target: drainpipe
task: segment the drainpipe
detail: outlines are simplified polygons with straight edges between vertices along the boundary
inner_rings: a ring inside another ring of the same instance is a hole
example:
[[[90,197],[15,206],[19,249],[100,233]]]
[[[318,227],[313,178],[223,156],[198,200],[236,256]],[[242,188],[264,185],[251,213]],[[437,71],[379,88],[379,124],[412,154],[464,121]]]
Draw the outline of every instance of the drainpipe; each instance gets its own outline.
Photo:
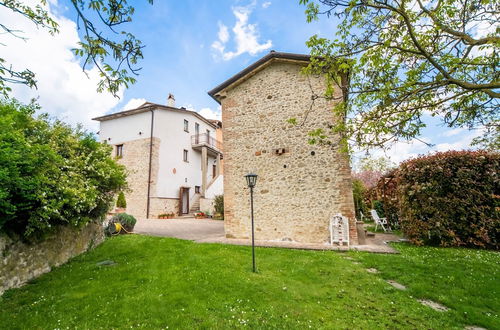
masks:
[[[150,146],[149,155],[149,167],[148,180],[147,201],[147,211],[146,217],[148,220],[150,213],[150,192],[151,186],[152,166],[152,160],[153,142],[153,138],[154,118],[154,109],[151,109],[151,126],[150,139],[150,143],[149,148]]]

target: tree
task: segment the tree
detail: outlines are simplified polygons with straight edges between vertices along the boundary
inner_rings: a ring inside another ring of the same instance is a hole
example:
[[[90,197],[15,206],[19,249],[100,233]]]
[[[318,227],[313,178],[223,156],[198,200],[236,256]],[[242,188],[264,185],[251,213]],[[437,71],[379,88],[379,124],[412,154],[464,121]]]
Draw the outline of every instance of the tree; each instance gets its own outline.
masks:
[[[307,72],[327,74],[329,86],[325,97],[333,98],[333,86],[338,85],[348,91],[348,96],[335,107],[334,112],[347,122],[341,121],[332,128],[333,132],[342,134],[345,141],[362,148],[385,147],[396,141],[418,138],[425,125],[422,117],[427,114],[441,118],[443,123],[449,127],[464,127],[484,130],[484,136],[475,141],[491,148],[500,148],[500,74],[499,70],[500,30],[500,6],[498,1],[490,0],[473,1],[467,0],[300,0],[301,4],[307,5],[306,15],[309,22],[325,15],[340,20],[334,40],[312,36],[307,43],[311,50],[312,60]],[[349,75],[347,84],[339,78],[341,73]]]
[[[383,157],[375,158],[365,157],[360,160],[355,168],[352,174],[353,178],[361,181],[366,188],[370,188],[374,187],[382,176],[395,167],[395,164],[388,159]]]
[[[104,220],[106,214],[113,202],[115,194],[126,187],[126,176],[125,167],[111,158],[111,146],[96,141],[94,135],[55,120],[49,120],[47,115],[35,116],[35,112],[42,110],[35,104],[23,105],[14,100],[0,101],[0,188],[0,232],[15,233],[28,239],[42,237],[60,225],[82,226],[93,220]]]
[[[70,0],[75,11],[79,30],[83,31],[83,39],[73,51],[75,55],[83,59],[83,70],[92,65],[98,68],[101,79],[96,89],[100,92],[106,90],[116,96],[121,87],[127,87],[136,81],[135,77],[140,69],[136,67],[138,60],[143,58],[142,50],[144,46],[134,35],[123,30],[117,30],[122,24],[130,22],[136,9],[128,4],[127,0]],[[39,0],[37,5],[27,5],[17,0],[0,0],[0,6],[10,9],[13,13],[29,20],[38,27],[47,29],[50,34],[57,35],[59,26],[47,10],[47,0]],[[6,83],[18,83],[23,84],[36,89],[35,74],[27,68],[23,70],[12,68],[4,59],[0,58],[0,92],[6,96],[11,89]],[[0,30],[19,38],[24,38],[16,28],[0,23]],[[152,4],[154,0],[146,0]]]

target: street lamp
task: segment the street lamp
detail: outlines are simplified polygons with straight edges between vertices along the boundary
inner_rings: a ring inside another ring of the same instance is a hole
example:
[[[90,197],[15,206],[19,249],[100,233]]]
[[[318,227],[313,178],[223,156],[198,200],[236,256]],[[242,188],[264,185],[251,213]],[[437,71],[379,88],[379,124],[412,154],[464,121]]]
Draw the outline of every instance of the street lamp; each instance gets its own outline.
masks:
[[[252,256],[253,268],[253,272],[256,272],[255,259],[255,254],[254,233],[254,221],[253,200],[253,188],[255,187],[257,179],[257,175],[252,173],[250,173],[246,175],[245,176],[247,182],[247,186],[250,188],[251,210],[251,219],[252,241]]]

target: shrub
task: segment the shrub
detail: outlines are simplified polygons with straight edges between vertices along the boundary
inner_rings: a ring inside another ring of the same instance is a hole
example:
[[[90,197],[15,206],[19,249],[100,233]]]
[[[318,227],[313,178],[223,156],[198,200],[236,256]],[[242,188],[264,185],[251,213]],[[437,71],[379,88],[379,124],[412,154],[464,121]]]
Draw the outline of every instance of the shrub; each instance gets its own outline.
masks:
[[[123,192],[124,191],[120,191],[120,192],[117,199],[116,206],[116,207],[121,208],[126,208],[127,206],[125,196]]]
[[[368,209],[365,204],[364,197],[366,189],[364,183],[359,179],[353,179],[352,183],[353,193],[353,197],[354,201],[356,218],[361,220],[361,213],[363,213],[366,217],[368,214]]]
[[[224,212],[224,196],[222,195],[216,195],[214,199],[214,209],[215,213],[219,215],[223,220]]]
[[[117,234],[115,228],[115,223],[119,223],[122,227],[125,230],[121,230],[119,233],[123,234],[125,233],[129,233],[133,232],[133,230],[137,221],[136,220],[133,216],[126,213],[121,213],[114,215],[109,221],[106,230],[107,234]]]
[[[401,165],[397,174],[399,203],[402,230],[411,241],[417,244],[431,244],[445,246],[459,246],[499,248],[500,218],[500,154],[481,151],[451,151],[422,157],[407,161]]]
[[[36,105],[22,105],[16,101],[0,102],[0,231],[22,235],[27,239],[42,237],[60,225],[82,226],[94,219],[103,219],[113,202],[114,196],[125,184],[125,169],[111,158],[111,147],[97,142],[94,136],[83,131],[79,128],[75,129],[59,121],[50,121],[46,115],[34,117],[35,111],[39,109]]]

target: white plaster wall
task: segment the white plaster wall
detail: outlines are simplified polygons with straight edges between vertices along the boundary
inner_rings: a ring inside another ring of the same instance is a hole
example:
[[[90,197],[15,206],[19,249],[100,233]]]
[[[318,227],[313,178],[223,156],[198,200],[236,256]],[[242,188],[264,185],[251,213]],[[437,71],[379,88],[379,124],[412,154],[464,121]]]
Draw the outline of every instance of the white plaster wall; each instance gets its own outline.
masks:
[[[210,186],[207,190],[205,196],[206,198],[211,199],[215,198],[216,195],[222,195],[223,193],[223,175],[219,175],[216,179]]]
[[[103,142],[106,141],[108,144],[113,145],[120,144],[128,141],[147,138],[150,137],[151,111],[146,112],[114,119],[100,122],[99,140]],[[126,153],[126,147],[122,152]]]
[[[195,186],[201,186],[202,182],[201,161],[201,151],[194,150],[191,146],[191,136],[195,134],[195,122],[199,123],[200,127],[200,135],[210,130],[211,136],[215,137],[215,129],[210,126],[187,111],[184,113],[165,110],[155,110],[155,122],[154,135],[161,139],[158,180],[156,193],[155,197],[164,197],[177,198],[179,195],[179,190],[181,186],[190,187],[191,200],[195,193]],[[211,164],[214,164],[215,159],[209,156],[208,161],[209,166],[208,169],[207,182],[212,181],[212,171]],[[184,132],[184,119],[188,120],[189,124],[189,132]],[[188,150],[188,162],[183,162],[183,150]]]
[[[181,186],[190,187],[191,200],[195,193],[195,186],[202,186],[201,159],[201,151],[194,150],[191,146],[191,136],[195,134],[195,123],[200,124],[200,135],[209,130],[212,137],[216,137],[215,129],[189,112],[172,111],[161,109],[155,109],[153,136],[160,139],[159,164],[158,181],[156,185],[157,191],[152,191],[152,197],[179,198],[179,190]],[[100,122],[100,141],[105,141],[112,146],[134,140],[148,138],[150,137],[151,111]],[[212,182],[212,166],[216,161],[215,157],[208,156],[207,183]],[[184,119],[189,121],[189,132],[184,132]],[[183,162],[183,150],[188,150],[188,162]],[[124,154],[128,151],[125,145],[123,152]]]

